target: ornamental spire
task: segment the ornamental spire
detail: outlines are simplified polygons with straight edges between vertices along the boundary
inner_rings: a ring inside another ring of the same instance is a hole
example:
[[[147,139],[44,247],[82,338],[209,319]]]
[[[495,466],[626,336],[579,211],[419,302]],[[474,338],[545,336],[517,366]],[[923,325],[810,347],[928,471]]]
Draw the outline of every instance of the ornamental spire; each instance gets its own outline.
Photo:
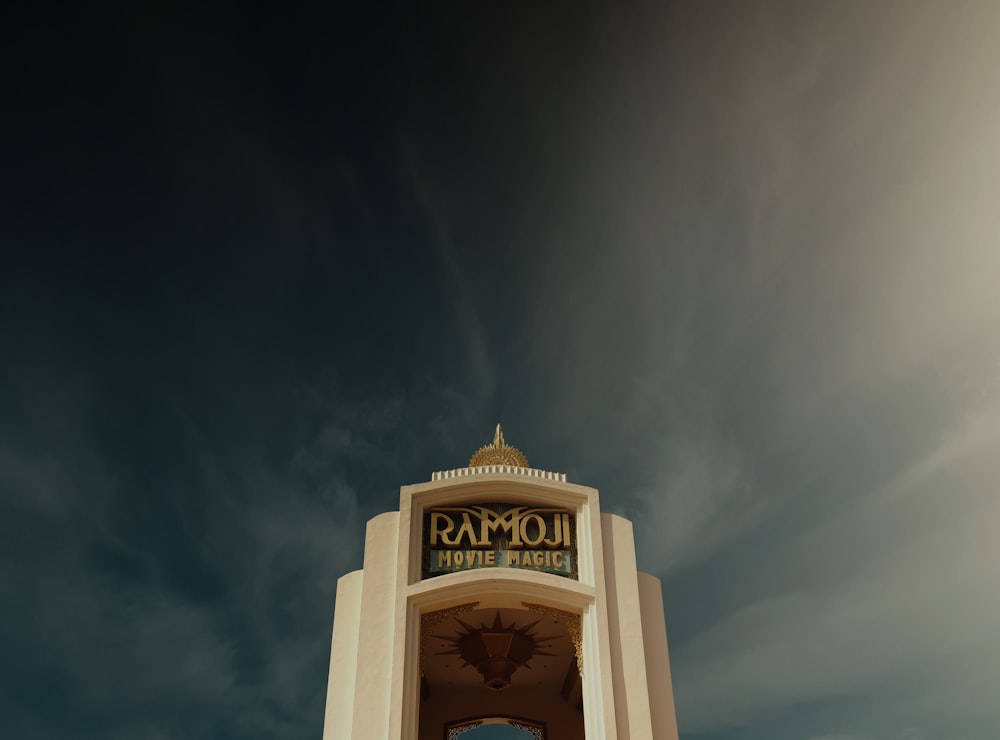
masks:
[[[498,464],[519,467],[529,467],[527,459],[520,450],[505,443],[501,426],[498,422],[495,433],[493,443],[482,447],[470,459],[469,467],[477,467]]]

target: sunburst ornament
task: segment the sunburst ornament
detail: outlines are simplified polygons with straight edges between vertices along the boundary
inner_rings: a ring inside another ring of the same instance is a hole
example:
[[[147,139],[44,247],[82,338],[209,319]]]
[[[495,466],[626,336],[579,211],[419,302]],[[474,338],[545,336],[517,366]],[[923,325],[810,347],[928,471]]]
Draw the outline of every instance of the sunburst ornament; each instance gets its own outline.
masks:
[[[457,618],[464,631],[456,636],[432,635],[451,644],[451,649],[437,653],[437,655],[460,655],[463,661],[462,666],[473,666],[483,675],[484,683],[490,689],[501,690],[511,685],[512,674],[520,667],[530,668],[529,661],[535,656],[552,656],[556,654],[547,651],[551,646],[545,643],[560,636],[558,635],[541,637],[530,631],[540,622],[540,618],[523,627],[517,627],[515,622],[504,627],[498,610],[491,626],[484,624],[476,628]]]
[[[493,443],[482,447],[471,457],[469,467],[478,467],[492,465],[507,465],[517,467],[529,467],[526,457],[520,450],[505,443],[501,426],[498,422],[496,429]]]

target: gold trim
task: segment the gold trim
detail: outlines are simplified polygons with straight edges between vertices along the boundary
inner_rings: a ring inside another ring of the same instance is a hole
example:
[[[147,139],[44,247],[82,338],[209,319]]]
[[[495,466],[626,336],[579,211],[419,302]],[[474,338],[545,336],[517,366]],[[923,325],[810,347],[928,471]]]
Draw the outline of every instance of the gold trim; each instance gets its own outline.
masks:
[[[583,676],[582,626],[580,615],[551,607],[534,603],[522,602],[523,606],[530,611],[548,617],[553,620],[565,624],[574,647],[578,670],[581,677]]]

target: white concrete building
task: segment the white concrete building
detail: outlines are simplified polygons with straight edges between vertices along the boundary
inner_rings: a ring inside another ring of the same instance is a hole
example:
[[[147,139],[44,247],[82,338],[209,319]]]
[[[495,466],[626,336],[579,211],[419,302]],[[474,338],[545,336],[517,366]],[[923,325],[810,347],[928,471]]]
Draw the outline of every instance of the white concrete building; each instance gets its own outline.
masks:
[[[434,473],[431,482],[401,487],[399,511],[374,516],[367,526],[363,569],[343,576],[338,582],[323,740],[455,740],[466,730],[484,723],[512,723],[542,740],[677,740],[677,731],[659,579],[637,571],[631,522],[618,516],[600,513],[598,490],[567,482],[565,475],[530,468],[521,452],[505,444],[499,425],[493,443],[477,451],[467,468]]]

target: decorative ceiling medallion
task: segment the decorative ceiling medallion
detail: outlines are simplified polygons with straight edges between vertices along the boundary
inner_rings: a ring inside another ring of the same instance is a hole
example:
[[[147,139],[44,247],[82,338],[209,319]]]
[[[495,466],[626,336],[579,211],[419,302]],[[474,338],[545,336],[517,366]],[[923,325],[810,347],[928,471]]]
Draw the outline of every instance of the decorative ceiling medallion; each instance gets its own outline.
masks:
[[[505,444],[501,426],[498,422],[496,429],[494,439],[491,445],[484,446],[477,450],[470,460],[469,467],[478,467],[492,465],[505,465],[528,468],[528,462],[524,454],[516,448]]]
[[[437,653],[437,655],[460,655],[463,661],[462,667],[473,666],[483,675],[484,683],[489,689],[502,690],[511,684],[512,673],[522,666],[529,667],[528,662],[535,656],[555,656],[546,650],[551,645],[541,644],[560,636],[556,635],[541,637],[532,634],[531,630],[541,621],[541,617],[522,628],[513,623],[503,626],[498,610],[492,625],[488,626],[484,623],[478,628],[471,626],[460,619],[454,618],[465,630],[456,636],[432,635],[451,644],[452,649]]]

